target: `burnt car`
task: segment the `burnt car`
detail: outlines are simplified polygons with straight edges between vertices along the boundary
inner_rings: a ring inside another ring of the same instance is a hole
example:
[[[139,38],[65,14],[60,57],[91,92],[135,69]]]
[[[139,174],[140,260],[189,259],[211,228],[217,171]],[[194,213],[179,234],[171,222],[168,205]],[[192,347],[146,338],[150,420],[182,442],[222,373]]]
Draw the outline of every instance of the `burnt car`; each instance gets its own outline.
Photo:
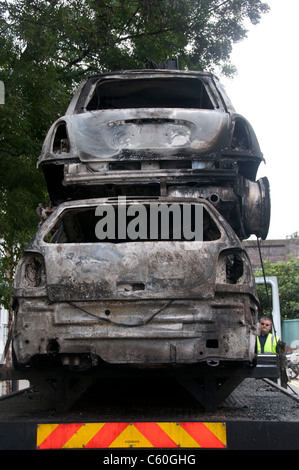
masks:
[[[253,234],[264,239],[267,235],[270,216],[269,184],[267,178],[256,179],[258,167],[264,160],[255,134],[249,122],[235,111],[217,77],[209,73],[168,70],[137,70],[105,73],[89,77],[83,82],[74,96],[65,114],[52,125],[46,137],[38,163],[44,174],[52,203],[56,205],[69,199],[127,196],[199,197],[210,201],[225,218],[241,240]]]
[[[59,205],[40,228],[23,254],[18,266],[15,278],[15,288],[13,338],[13,355],[16,368],[41,367],[46,361],[81,370],[107,365],[137,367],[141,368],[186,366],[190,365],[253,364],[255,359],[256,328],[258,300],[256,294],[254,278],[248,257],[239,240],[229,225],[211,204],[203,199],[189,200],[187,206],[193,206],[200,216],[202,230],[199,238],[192,239],[180,230],[173,230],[173,220],[170,216],[172,210],[184,211],[185,199],[153,198],[119,200],[111,198],[65,202]],[[132,216],[142,209],[147,221],[155,208],[160,209],[168,210],[158,219],[157,232],[154,236],[145,231],[132,239],[120,226],[120,212],[126,213],[126,228],[137,220]],[[117,223],[112,236],[99,238],[99,223],[103,222],[103,214],[113,209]],[[169,229],[166,235],[159,227],[167,219]]]

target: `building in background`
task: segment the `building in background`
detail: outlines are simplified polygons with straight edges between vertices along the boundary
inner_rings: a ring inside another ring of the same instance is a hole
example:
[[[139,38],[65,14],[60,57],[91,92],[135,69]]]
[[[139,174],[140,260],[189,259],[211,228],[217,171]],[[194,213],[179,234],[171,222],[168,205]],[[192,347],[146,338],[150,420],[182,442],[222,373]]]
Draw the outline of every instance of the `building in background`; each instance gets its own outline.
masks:
[[[292,238],[288,239],[268,240],[261,240],[260,243],[261,252],[263,261],[268,261],[272,263],[282,262],[287,262],[291,255],[295,260],[299,255],[299,238]],[[250,259],[254,271],[261,268],[260,257],[257,242],[256,240],[247,240],[242,242],[243,246],[246,250]]]

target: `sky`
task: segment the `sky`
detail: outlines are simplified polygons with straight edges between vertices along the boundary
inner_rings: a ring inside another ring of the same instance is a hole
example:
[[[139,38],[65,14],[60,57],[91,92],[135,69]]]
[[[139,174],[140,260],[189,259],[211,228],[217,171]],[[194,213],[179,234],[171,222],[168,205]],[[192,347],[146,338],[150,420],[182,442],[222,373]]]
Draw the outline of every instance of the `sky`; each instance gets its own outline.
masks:
[[[236,66],[238,72],[233,79],[219,77],[225,88],[237,112],[245,117],[252,125],[259,141],[266,163],[261,163],[257,178],[267,176],[270,182],[271,202],[271,221],[267,239],[284,239],[289,235],[299,230],[299,193],[299,83],[298,79],[299,67],[298,61],[299,33],[298,23],[299,17],[299,0],[265,0],[271,9],[269,13],[263,15],[258,25],[248,25],[249,32],[244,40],[234,46],[230,61]]]

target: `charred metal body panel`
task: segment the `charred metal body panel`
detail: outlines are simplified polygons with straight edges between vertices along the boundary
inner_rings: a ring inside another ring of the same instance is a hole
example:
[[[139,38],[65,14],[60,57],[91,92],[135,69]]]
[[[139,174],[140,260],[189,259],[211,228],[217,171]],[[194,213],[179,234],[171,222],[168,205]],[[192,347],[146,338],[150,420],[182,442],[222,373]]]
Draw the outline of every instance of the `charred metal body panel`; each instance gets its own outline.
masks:
[[[79,366],[95,365],[102,361],[110,364],[142,366],[196,364],[209,361],[235,361],[241,363],[253,363],[255,352],[257,302],[254,279],[247,255],[235,234],[211,204],[204,200],[195,201],[204,211],[203,241],[171,240],[132,241],[115,239],[114,242],[94,240],[94,230],[96,223],[95,210],[98,206],[116,204],[115,200],[92,200],[69,202],[61,204],[42,226],[26,250],[18,267],[15,284],[14,354],[18,365],[27,365],[42,357],[59,356],[65,365],[74,362]],[[175,200],[159,198],[152,200],[130,201],[130,206],[141,202],[146,206]],[[82,235],[87,213],[90,217],[89,230]]]
[[[80,199],[88,197],[103,197],[124,195],[139,196],[171,196],[174,191],[182,197],[186,195],[205,198],[217,206],[218,210],[226,219],[240,238],[246,238],[253,234],[265,239],[268,231],[270,212],[269,185],[266,178],[256,181],[257,170],[263,158],[256,136],[249,122],[235,111],[218,80],[214,75],[206,73],[160,70],[145,70],[111,73],[94,76],[84,81],[71,102],[66,114],[55,122],[47,135],[38,163],[44,172],[51,200],[55,204],[68,199]]]

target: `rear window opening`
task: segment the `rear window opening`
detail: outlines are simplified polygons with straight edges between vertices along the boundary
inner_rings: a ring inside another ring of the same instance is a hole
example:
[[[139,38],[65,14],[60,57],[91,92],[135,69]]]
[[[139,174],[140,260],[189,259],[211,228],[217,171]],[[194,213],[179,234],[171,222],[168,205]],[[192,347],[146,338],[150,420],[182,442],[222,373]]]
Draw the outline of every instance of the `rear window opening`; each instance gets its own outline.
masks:
[[[154,241],[189,241],[196,240],[198,223],[201,223],[202,230],[201,235],[201,240],[206,241],[218,240],[221,236],[219,228],[207,210],[202,206],[201,212],[192,204],[190,209],[190,218],[183,219],[184,205],[176,204],[175,210],[170,209],[174,204],[167,205],[166,212],[161,212],[157,209],[156,218],[152,218],[152,206],[144,204],[144,212],[138,212],[139,205],[127,206],[134,208],[130,214],[128,210],[125,216],[125,225],[118,221],[123,221],[122,217],[124,213],[120,214],[118,205],[104,206],[99,206],[100,210],[96,216],[96,207],[69,209],[64,211],[56,224],[44,238],[47,243],[116,243]],[[190,225],[185,229],[187,219]],[[145,219],[141,219],[141,215],[145,215]],[[104,235],[99,239],[99,233]]]
[[[87,111],[110,109],[149,108],[187,108],[214,109],[212,101],[207,91],[204,83],[200,79],[160,78],[154,79],[132,79],[110,80],[100,81],[97,85],[95,91],[86,108]]]

